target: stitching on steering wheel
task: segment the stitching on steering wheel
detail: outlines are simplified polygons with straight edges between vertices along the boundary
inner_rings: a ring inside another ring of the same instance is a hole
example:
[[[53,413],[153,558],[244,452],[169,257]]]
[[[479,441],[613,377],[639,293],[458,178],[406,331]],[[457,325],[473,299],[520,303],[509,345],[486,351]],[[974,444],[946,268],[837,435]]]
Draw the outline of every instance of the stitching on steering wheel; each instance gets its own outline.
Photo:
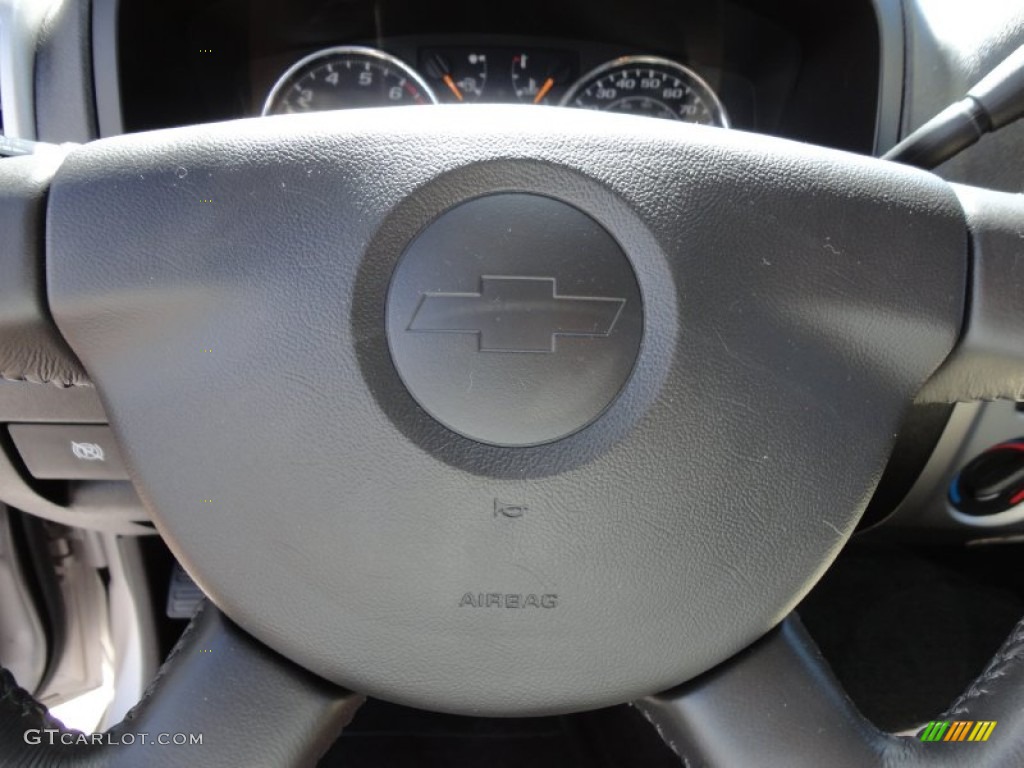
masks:
[[[24,375],[10,375],[0,371],[0,378],[4,381],[16,383],[49,384],[62,388],[81,387],[92,387],[92,382],[72,380],[65,378],[41,378]]]
[[[992,693],[986,687],[1007,674],[1011,665],[1024,663],[1024,619],[1022,619],[982,672],[971,684],[968,688],[949,708],[946,712],[947,716],[960,715],[967,711],[971,702]]]
[[[12,674],[7,669],[0,669],[0,702],[10,701],[20,708],[20,713],[22,717],[34,716],[39,718],[49,727],[65,731],[69,730],[61,722],[52,717],[47,708],[37,700],[27,691],[18,685]]]
[[[170,668],[173,661],[186,646],[190,644],[191,637],[196,631],[199,625],[198,618],[208,603],[204,600],[198,605],[191,618],[189,623],[155,675],[143,693],[138,703],[127,712],[121,722],[114,725],[110,728],[110,733],[119,733],[126,725],[134,720],[138,713],[152,697]]]

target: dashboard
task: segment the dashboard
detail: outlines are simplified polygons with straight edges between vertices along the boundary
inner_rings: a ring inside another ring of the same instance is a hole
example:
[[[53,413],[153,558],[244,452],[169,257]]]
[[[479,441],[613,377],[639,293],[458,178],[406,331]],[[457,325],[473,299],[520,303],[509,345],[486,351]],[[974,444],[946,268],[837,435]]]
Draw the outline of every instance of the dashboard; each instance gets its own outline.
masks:
[[[106,40],[117,53],[113,71],[100,78],[117,91],[115,132],[134,131],[284,112],[343,109],[362,106],[499,103],[595,109],[762,132],[865,153],[875,148],[880,69],[879,23],[871,0],[840,0],[825,7],[809,0],[780,4],[764,0],[638,0],[628,3],[605,0],[522,0],[490,6],[458,0],[443,4],[393,0],[188,0],[174,3],[136,0],[118,3],[109,28],[96,31],[98,50]]]

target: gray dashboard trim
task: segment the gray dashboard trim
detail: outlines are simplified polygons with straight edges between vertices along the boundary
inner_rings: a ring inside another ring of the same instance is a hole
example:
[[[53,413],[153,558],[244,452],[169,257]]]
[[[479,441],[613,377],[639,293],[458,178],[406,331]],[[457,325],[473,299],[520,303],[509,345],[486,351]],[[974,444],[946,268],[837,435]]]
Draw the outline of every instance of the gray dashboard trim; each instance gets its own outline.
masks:
[[[50,3],[40,29],[35,52],[35,126],[37,139],[54,143],[71,142],[86,142],[96,138],[95,111],[92,74],[91,0],[56,0]]]
[[[880,52],[878,93],[875,136],[875,155],[879,156],[899,142],[903,96],[905,56],[905,40],[904,19],[901,0],[872,0],[878,25]]]
[[[33,80],[35,69],[35,51],[41,28],[50,6],[45,2],[31,2],[24,0],[0,0],[0,98],[3,104],[3,131],[6,135],[26,139],[35,139],[34,102]]]
[[[119,9],[119,0],[93,0],[92,34],[93,72],[98,133],[100,137],[108,137],[124,133],[119,82],[117,75],[118,61],[117,21]]]

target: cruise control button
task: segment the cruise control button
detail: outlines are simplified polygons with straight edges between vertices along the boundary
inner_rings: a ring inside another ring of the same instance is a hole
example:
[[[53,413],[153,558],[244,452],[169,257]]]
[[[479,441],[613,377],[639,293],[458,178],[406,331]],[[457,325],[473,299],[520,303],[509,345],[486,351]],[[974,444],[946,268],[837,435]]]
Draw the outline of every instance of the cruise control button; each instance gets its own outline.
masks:
[[[128,475],[110,428],[104,425],[18,424],[11,424],[9,432],[22,459],[31,474],[37,479],[98,480],[128,480]]]

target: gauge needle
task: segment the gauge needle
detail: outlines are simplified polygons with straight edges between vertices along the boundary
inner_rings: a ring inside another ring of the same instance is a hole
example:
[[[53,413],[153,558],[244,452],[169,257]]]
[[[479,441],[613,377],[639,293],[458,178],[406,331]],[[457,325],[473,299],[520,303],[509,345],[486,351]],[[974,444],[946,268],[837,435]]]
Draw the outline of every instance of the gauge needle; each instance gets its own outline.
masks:
[[[533,103],[538,104],[544,99],[555,83],[554,77],[548,77],[539,90],[534,98]]]
[[[443,81],[456,97],[459,102],[463,101],[463,95],[451,76],[450,74],[446,73],[441,77]]]

